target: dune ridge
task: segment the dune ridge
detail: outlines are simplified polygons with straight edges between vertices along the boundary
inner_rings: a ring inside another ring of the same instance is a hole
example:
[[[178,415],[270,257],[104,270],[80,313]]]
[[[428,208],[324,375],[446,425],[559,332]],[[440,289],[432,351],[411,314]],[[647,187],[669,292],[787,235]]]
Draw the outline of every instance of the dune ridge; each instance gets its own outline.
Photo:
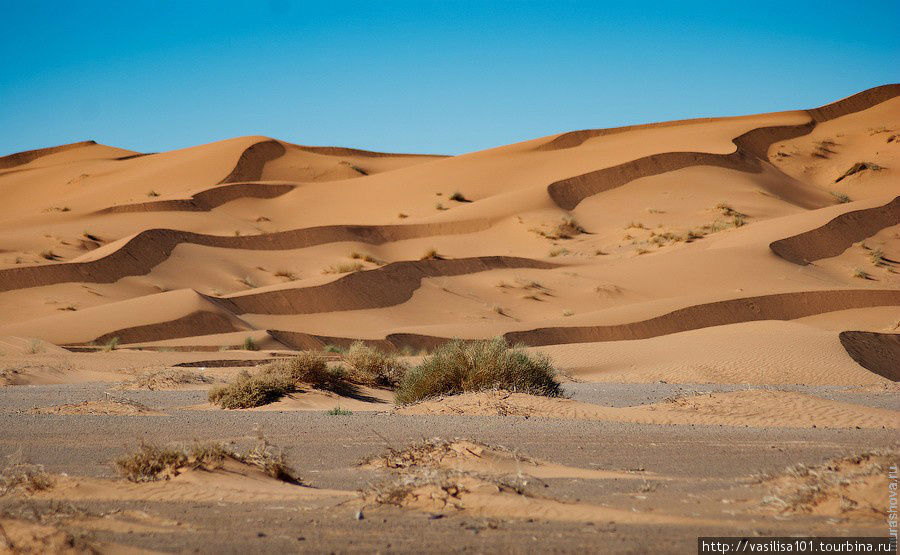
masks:
[[[714,166],[754,173],[761,171],[761,163],[768,162],[767,153],[768,147],[774,143],[807,134],[820,122],[865,109],[900,95],[900,85],[892,84],[874,88],[816,109],[806,110],[811,119],[808,124],[765,127],[754,129],[733,139],[736,149],[733,153],[724,155],[699,152],[670,152],[651,155],[614,166],[557,181],[547,186],[548,193],[556,204],[566,210],[572,210],[585,198],[623,185],[638,178],[656,175],[696,165]],[[826,194],[785,175],[785,179],[790,185],[777,192],[778,196],[791,203],[804,208],[820,208],[831,203]],[[577,132],[582,134],[563,140],[560,144],[585,141],[591,133]]]
[[[228,202],[241,198],[252,198],[269,199],[278,197],[294,189],[295,185],[287,184],[263,183],[249,182],[245,183],[232,183],[207,189],[196,193],[185,199],[171,199],[113,206],[98,210],[96,214],[167,211],[209,211]]]
[[[740,298],[688,306],[650,319],[630,323],[601,326],[546,327],[529,330],[505,332],[502,336],[511,343],[535,346],[644,339],[704,328],[760,320],[790,320],[833,311],[882,306],[900,306],[900,290],[827,290],[823,291],[807,291]],[[405,347],[415,349],[433,349],[453,338],[407,333],[388,334],[382,339],[325,336],[294,331],[267,330],[269,334],[285,344],[297,349],[320,349],[326,345],[347,346],[354,341],[361,340],[372,346],[387,350],[397,350]]]
[[[877,374],[895,382],[900,381],[900,334],[892,333],[883,333],[859,331],[844,331],[839,334],[840,341],[850,357],[861,366]]]
[[[220,184],[253,181],[260,180],[266,163],[276,159],[285,154],[286,149],[282,143],[272,139],[255,143],[244,150],[230,173],[218,183]]]
[[[175,247],[184,242],[203,246],[249,250],[290,250],[337,242],[358,242],[376,245],[396,241],[441,235],[465,234],[485,230],[492,225],[487,219],[451,222],[402,225],[335,225],[306,228],[257,235],[239,236],[218,236],[168,229],[151,229],[140,232],[119,246],[107,245],[115,250],[96,260],[67,262],[0,269],[0,292],[71,282],[111,283],[127,276],[143,275],[168,258]]]
[[[90,140],[73,143],[19,152],[0,157],[0,169],[7,169],[26,164],[48,155],[88,146],[97,145],[96,141]]]
[[[456,259],[407,261],[395,262],[376,269],[354,272],[330,282],[316,286],[273,290],[256,293],[242,293],[225,297],[206,297],[231,312],[237,314],[309,314],[321,312],[357,310],[392,306],[409,300],[423,278],[469,274],[496,269],[521,268],[550,269],[559,265],[537,260],[518,257],[495,256]]]
[[[832,219],[824,225],[806,232],[772,242],[769,246],[772,251],[785,260],[800,265],[808,265],[814,261],[839,255],[853,244],[872,236],[882,229],[895,225],[900,224],[900,195],[888,203],[881,206],[844,213]]]

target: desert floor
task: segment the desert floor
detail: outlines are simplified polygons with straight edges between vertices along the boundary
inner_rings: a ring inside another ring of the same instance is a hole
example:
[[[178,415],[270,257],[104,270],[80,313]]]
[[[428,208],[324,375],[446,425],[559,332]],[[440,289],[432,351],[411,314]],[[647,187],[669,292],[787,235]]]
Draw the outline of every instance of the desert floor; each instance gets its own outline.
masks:
[[[378,153],[333,147],[306,147],[264,137],[243,137],[171,152],[137,153],[88,141],[0,157],[0,384],[0,550],[69,552],[504,551],[694,552],[698,535],[887,535],[888,470],[900,462],[900,180],[900,85],[885,85],[817,109],[566,133],[454,157]],[[262,407],[229,411],[207,401],[209,389],[305,349],[341,365],[347,346],[358,340],[414,365],[450,338],[487,339],[499,336],[550,357],[561,376],[563,399],[494,390],[436,398],[398,407],[391,389],[362,384],[352,397],[306,387]],[[171,473],[164,480],[137,483],[122,478],[114,461],[144,444],[185,447],[216,442],[243,454],[261,448],[281,454],[297,475],[294,483],[276,480],[242,458]]]

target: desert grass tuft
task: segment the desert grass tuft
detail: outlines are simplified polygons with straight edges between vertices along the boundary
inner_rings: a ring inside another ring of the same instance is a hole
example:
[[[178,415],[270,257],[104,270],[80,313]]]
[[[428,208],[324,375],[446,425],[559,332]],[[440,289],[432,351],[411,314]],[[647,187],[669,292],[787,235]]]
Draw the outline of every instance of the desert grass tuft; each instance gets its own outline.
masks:
[[[335,416],[344,416],[353,415],[352,411],[340,408],[341,407],[337,406],[327,411],[326,410],[326,415]]]
[[[421,256],[420,260],[443,260],[446,258],[439,254],[437,250],[433,248],[428,250]]]
[[[353,262],[351,263],[343,263],[327,267],[321,272],[324,274],[332,274],[353,273],[364,269],[365,267],[361,262]]]
[[[547,356],[541,354],[535,355],[528,354],[520,347],[510,347],[504,339],[498,338],[488,341],[470,341],[453,340],[439,347],[418,366],[406,373],[396,393],[397,403],[406,404],[441,395],[452,395],[468,392],[502,388],[510,391],[555,397],[562,394],[561,386],[556,377],[556,372]]]
[[[251,351],[256,351],[260,349],[256,344],[254,340],[250,335],[244,339],[242,346],[244,350]]]

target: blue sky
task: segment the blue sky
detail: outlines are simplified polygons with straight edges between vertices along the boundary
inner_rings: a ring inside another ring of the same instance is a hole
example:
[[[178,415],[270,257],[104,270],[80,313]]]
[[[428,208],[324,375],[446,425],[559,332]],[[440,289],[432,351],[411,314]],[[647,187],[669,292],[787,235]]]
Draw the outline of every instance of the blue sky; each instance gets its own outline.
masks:
[[[900,2],[666,2],[360,2],[293,2],[286,0],[251,2],[79,2],[5,2],[0,19],[0,154],[88,139],[145,152],[179,148],[242,135],[261,134],[302,144],[350,146],[377,150],[458,154],[564,131],[695,117],[734,115],[817,106],[870,87],[900,80]]]

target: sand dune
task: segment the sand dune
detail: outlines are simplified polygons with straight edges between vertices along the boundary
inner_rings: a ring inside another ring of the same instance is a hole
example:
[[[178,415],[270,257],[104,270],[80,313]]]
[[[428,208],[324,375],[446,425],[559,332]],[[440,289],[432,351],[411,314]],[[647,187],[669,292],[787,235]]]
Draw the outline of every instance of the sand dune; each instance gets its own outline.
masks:
[[[857,331],[845,331],[840,333],[840,340],[850,357],[866,369],[895,382],[900,382],[900,334],[891,334]]]
[[[87,141],[2,157],[0,183],[12,201],[0,209],[0,306],[8,314],[0,333],[69,345],[106,342],[201,350],[241,343],[246,335],[274,348],[316,348],[363,339],[384,349],[432,348],[448,338],[503,336],[531,347],[645,340],[751,322],[752,345],[780,329],[774,322],[854,312],[855,322],[900,304],[889,262],[862,281],[843,268],[862,256],[848,248],[864,239],[891,251],[899,197],[884,184],[892,168],[853,174],[851,185],[862,190],[870,180],[877,186],[857,204],[837,205],[832,186],[794,164],[801,155],[776,155],[822,133],[837,135],[845,126],[856,142],[842,146],[841,154],[888,164],[891,158],[869,156],[868,149],[884,150],[881,133],[865,131],[877,120],[888,130],[897,123],[898,85],[884,85],[815,109],[729,118],[712,118],[566,133],[454,157],[381,153],[340,147],[310,147],[257,135],[173,151],[144,155]],[[661,375],[650,356],[640,368],[628,369],[632,380]],[[736,380],[740,373],[725,364],[706,371],[709,380]],[[840,381],[865,385],[882,377],[843,369]],[[772,380],[819,380],[806,366]],[[591,376],[589,360],[570,358],[561,350],[560,359]],[[625,376],[624,368],[603,368],[603,376]],[[679,373],[700,379],[685,361]],[[827,259],[799,270],[789,264]],[[418,260],[429,250],[445,259]],[[360,270],[326,275],[330,268]]]
[[[771,250],[788,261],[798,264],[805,265],[820,259],[836,256],[848,248],[854,243],[872,236],[882,229],[891,226],[900,224],[900,197],[896,197],[893,201],[883,206],[844,213],[818,228],[770,243]]]

